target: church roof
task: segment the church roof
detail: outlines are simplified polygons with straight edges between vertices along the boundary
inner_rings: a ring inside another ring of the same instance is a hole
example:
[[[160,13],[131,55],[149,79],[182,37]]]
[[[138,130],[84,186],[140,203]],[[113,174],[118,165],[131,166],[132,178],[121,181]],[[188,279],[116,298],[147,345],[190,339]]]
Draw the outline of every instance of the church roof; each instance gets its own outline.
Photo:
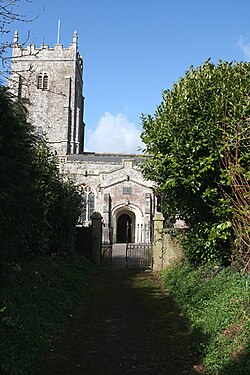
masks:
[[[72,154],[67,156],[68,160],[71,161],[84,161],[110,163],[121,163],[123,159],[124,160],[128,160],[128,159],[132,160],[137,163],[143,163],[147,160],[146,159],[148,156],[140,154],[110,153],[104,153],[84,152],[86,153],[75,155],[77,154]]]

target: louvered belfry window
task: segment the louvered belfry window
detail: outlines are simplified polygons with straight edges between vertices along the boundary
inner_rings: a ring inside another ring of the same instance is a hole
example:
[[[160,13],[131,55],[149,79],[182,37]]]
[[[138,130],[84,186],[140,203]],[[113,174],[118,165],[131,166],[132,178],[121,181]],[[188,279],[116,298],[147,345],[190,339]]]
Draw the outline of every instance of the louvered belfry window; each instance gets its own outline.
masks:
[[[48,90],[48,77],[47,73],[39,73],[37,77],[37,88],[43,90]]]
[[[38,89],[42,89],[43,82],[43,78],[42,73],[40,73],[37,78],[37,87]]]
[[[43,90],[48,90],[48,75],[45,73],[43,76]]]

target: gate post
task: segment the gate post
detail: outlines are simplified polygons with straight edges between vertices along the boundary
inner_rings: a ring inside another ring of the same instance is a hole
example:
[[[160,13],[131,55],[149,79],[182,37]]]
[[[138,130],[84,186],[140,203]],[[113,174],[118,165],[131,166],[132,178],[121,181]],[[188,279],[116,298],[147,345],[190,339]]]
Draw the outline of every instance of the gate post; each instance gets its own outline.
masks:
[[[92,244],[92,248],[93,260],[96,265],[100,266],[101,260],[101,256],[102,236],[102,217],[100,213],[96,212],[94,212],[91,217],[92,223],[92,237],[93,239]]]
[[[164,218],[162,213],[160,212],[156,212],[156,213],[153,220],[154,220],[154,228],[153,255],[153,269],[157,271],[162,269],[163,267],[163,226]]]

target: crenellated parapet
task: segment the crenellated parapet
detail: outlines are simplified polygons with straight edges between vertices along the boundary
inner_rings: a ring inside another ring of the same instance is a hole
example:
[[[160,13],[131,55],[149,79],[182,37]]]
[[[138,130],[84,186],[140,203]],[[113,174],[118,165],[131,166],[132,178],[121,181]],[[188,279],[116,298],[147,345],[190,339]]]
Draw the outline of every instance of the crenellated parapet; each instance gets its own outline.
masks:
[[[75,30],[72,41],[66,48],[61,44],[55,44],[52,48],[47,44],[43,44],[37,47],[33,44],[25,46],[19,43],[19,36],[17,30],[14,35],[12,55],[12,67],[10,76],[8,80],[8,85],[11,92],[17,97],[27,99],[29,103],[29,119],[38,134],[45,137],[54,152],[60,155],[83,153],[84,124],[83,122],[84,106],[84,99],[82,94],[83,88],[83,60],[78,50],[78,36]]]

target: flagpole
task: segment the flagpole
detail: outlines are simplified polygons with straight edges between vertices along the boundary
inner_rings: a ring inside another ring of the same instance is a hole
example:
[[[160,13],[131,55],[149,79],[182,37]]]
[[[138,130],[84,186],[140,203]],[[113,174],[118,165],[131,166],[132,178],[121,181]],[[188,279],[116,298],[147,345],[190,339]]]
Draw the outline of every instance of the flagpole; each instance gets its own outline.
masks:
[[[58,25],[57,40],[57,44],[61,43],[60,42],[60,19],[58,19]]]

